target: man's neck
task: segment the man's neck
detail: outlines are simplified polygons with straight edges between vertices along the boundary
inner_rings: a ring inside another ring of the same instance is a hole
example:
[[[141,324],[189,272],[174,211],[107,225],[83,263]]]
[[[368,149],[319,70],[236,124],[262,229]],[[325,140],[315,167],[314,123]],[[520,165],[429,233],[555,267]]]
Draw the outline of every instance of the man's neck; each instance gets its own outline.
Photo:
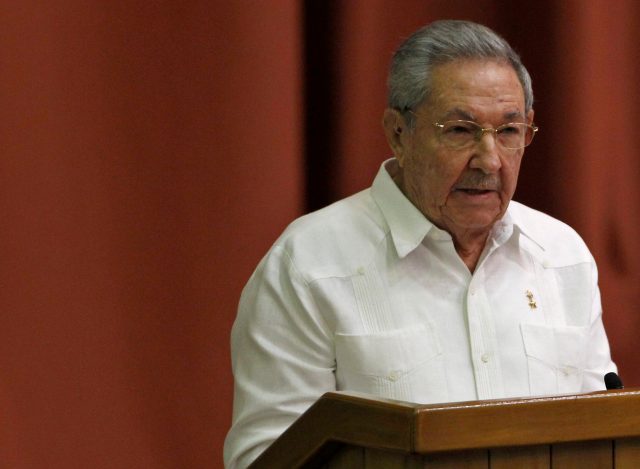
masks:
[[[467,231],[460,233],[450,233],[453,239],[454,247],[456,251],[471,273],[474,272],[484,249],[489,235],[489,231],[481,230],[483,231]]]

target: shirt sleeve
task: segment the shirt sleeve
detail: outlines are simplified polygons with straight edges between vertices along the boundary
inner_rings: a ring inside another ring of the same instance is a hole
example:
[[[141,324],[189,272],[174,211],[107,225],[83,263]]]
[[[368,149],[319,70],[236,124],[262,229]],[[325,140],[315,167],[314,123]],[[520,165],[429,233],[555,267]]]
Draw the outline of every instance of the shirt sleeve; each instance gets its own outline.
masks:
[[[604,327],[602,319],[602,313],[601,298],[598,283],[598,277],[597,266],[592,258],[591,267],[591,280],[592,304],[590,322],[587,340],[587,357],[583,380],[582,392],[589,392],[605,389],[604,379],[604,375],[609,372],[617,372],[617,368],[611,357],[609,344]]]
[[[235,384],[232,426],[226,438],[224,451],[225,465],[229,468],[242,468],[247,466],[325,392],[335,390],[335,357],[332,336],[317,309],[307,283],[297,270],[284,248],[276,246],[266,256],[256,270],[242,293],[237,318],[231,333],[231,356]]]

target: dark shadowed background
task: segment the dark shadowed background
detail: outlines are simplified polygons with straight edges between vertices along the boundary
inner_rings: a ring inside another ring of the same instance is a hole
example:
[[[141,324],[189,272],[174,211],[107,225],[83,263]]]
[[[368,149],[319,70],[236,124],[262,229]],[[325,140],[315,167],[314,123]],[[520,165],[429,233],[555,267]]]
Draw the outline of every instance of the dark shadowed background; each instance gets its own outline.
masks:
[[[425,23],[442,18],[472,19],[497,29],[520,52],[534,79],[536,122],[542,130],[526,154],[516,199],[568,222],[586,239],[599,265],[605,317],[615,360],[627,385],[640,385],[639,359],[634,343],[640,328],[636,299],[640,273],[640,216],[639,77],[640,4],[632,0],[491,0],[198,1],[68,0],[51,1],[0,1],[0,316],[0,466],[10,468],[221,468],[222,442],[230,421],[232,393],[228,338],[241,288],[267,248],[291,219],[368,186],[382,161],[390,155],[379,124],[385,104],[385,76],[391,54],[400,41]]]

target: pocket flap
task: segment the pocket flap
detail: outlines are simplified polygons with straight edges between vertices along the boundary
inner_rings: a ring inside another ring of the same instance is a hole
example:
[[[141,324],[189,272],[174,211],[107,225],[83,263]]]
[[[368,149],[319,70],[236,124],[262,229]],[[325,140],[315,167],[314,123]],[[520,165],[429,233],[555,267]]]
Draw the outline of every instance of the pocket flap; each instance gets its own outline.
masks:
[[[368,375],[394,378],[407,373],[421,364],[441,354],[441,348],[431,328],[423,325],[413,327],[393,330],[374,334],[358,335],[336,334],[335,340],[337,363],[338,367],[353,372]]]
[[[557,326],[553,327],[536,324],[521,324],[521,331],[527,356],[537,359],[552,367],[566,369],[581,369],[585,367],[587,327],[569,326]]]

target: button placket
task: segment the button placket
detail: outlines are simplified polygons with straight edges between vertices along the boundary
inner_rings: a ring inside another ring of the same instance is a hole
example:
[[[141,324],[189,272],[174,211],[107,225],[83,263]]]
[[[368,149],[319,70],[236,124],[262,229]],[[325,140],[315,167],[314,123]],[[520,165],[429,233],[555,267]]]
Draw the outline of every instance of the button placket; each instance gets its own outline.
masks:
[[[467,300],[467,308],[470,342],[475,373],[477,394],[479,399],[499,398],[504,394],[499,361],[493,355],[492,351],[496,349],[497,345],[495,334],[494,320],[486,294],[480,286],[484,281],[484,276],[481,267],[474,275],[469,286]]]

